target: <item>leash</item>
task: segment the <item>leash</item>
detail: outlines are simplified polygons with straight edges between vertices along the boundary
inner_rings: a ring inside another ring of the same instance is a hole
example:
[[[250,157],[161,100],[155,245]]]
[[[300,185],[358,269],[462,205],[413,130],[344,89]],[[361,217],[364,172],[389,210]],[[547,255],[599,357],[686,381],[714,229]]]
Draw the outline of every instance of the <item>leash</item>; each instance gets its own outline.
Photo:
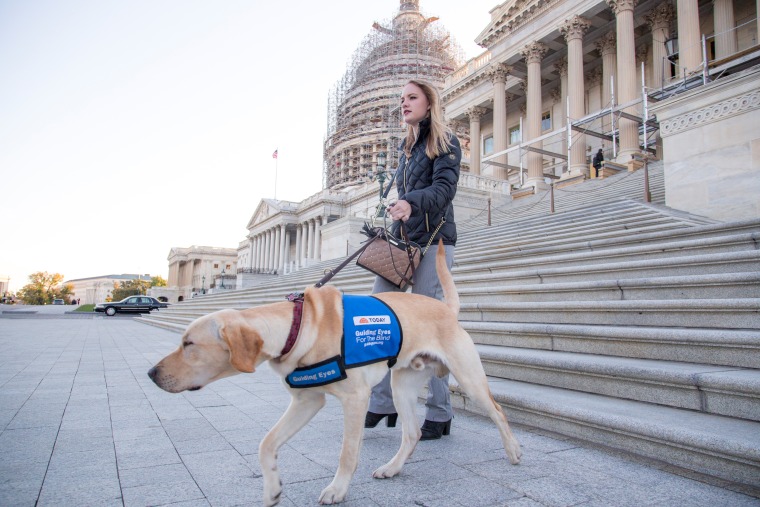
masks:
[[[285,297],[287,300],[294,303],[294,313],[290,331],[285,344],[281,352],[282,357],[291,351],[296,341],[300,328],[303,311],[304,293],[294,292]],[[373,236],[371,234],[361,247],[334,269],[328,270],[325,274],[313,287],[319,288],[326,284],[340,271],[347,265],[368,248],[372,241],[383,234],[384,229],[377,228]],[[380,215],[380,210],[384,209],[386,200],[398,173],[398,168],[394,173],[378,204],[375,215],[372,219],[372,224],[374,227],[374,220]]]

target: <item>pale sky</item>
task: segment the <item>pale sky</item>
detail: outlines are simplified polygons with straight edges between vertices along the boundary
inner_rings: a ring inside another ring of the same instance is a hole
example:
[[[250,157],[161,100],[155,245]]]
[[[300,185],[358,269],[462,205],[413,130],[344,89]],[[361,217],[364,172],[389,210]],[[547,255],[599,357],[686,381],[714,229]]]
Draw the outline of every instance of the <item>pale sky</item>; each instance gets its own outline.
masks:
[[[279,149],[276,198],[299,201],[321,190],[323,140],[326,132],[328,92],[344,73],[353,54],[375,22],[389,21],[398,9],[399,0],[353,0],[266,2],[259,0],[0,0],[0,276],[11,276],[10,290],[19,290],[36,270],[63,274],[67,280],[123,273],[147,273],[168,278],[168,255],[171,248],[201,245],[234,248],[245,238],[247,224],[260,200],[275,195],[275,149]],[[421,0],[421,10],[445,26],[470,59],[485,51],[472,41],[489,23],[489,10],[500,3],[496,0]]]

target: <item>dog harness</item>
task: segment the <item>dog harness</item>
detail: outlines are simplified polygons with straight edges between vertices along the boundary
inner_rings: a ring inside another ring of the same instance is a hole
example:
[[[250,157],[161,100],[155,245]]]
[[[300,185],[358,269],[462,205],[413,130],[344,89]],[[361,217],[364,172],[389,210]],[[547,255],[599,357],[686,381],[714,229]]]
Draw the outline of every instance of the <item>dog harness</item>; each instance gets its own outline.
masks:
[[[325,385],[348,378],[345,370],[387,360],[389,368],[393,366],[400,351],[403,339],[397,316],[390,307],[380,300],[372,296],[343,295],[343,333],[341,341],[341,354],[311,365],[297,368],[286,376],[286,381],[291,388],[304,388]],[[297,318],[294,311],[293,327]]]

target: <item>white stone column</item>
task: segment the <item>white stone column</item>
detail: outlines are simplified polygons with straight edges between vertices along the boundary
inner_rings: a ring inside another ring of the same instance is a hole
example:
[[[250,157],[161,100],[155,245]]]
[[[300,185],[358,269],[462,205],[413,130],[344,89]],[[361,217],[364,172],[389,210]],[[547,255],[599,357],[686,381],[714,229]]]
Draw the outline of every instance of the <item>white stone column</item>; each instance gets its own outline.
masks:
[[[256,238],[249,235],[248,240],[248,264],[245,268],[253,269],[253,265],[254,257],[256,257]]]
[[[273,271],[278,271],[280,266],[280,246],[281,232],[279,226],[275,226],[273,229],[272,259],[272,267]]]
[[[527,64],[526,114],[525,133],[522,140],[527,141],[539,137],[541,133],[542,100],[541,93],[541,62],[548,48],[544,43],[534,42],[523,47],[522,54]],[[544,181],[543,168],[543,157],[540,153],[528,152],[527,157],[528,172],[524,187],[533,187],[537,189],[543,189],[548,188]],[[530,145],[530,147],[541,149],[544,143],[539,142]]]
[[[682,77],[684,71],[689,74],[699,71],[702,60],[702,53],[700,37],[698,5],[698,0],[677,0],[677,15],[679,58],[679,77]]]
[[[270,273],[274,271],[276,263],[276,230],[273,228],[269,230],[268,255],[268,270]]]
[[[603,105],[602,100],[603,68],[597,67],[584,74],[584,86],[586,87],[587,93],[585,109],[584,115],[592,112],[601,110]],[[587,136],[587,141],[590,146],[591,140]]]
[[[265,244],[266,238],[264,233],[259,233],[258,238],[258,248],[257,267],[260,271],[264,271],[265,261]]]
[[[286,253],[285,249],[286,237],[286,224],[281,224],[278,228],[278,260],[277,267],[278,273],[282,274],[284,271]]]
[[[616,50],[616,37],[614,32],[609,32],[596,41],[596,47],[602,58],[602,69],[601,98],[602,108],[610,107],[612,92],[611,83],[616,83],[615,75],[617,71]],[[605,133],[611,131],[611,120],[609,116],[605,115],[601,122],[602,128]]]
[[[508,74],[511,68],[503,64],[495,64],[489,71],[494,90],[493,95],[493,132],[494,152],[504,151],[507,147],[507,129],[506,106],[506,96],[505,85]],[[492,177],[500,179],[506,179],[507,173],[507,168],[496,166],[492,166]],[[501,164],[506,164],[506,155],[495,158],[494,161]]]
[[[299,269],[302,267],[302,233],[303,229],[302,224],[298,223],[296,229],[296,259],[295,257],[296,264],[296,268]]]
[[[267,230],[263,233],[264,235],[263,248],[263,265],[262,267],[264,272],[269,272],[270,268],[270,261],[271,257],[270,253],[271,239],[271,230]]]
[[[645,17],[652,30],[652,81],[651,86],[655,88],[661,88],[670,77],[668,69],[670,65],[667,60],[667,52],[665,46],[665,41],[669,38],[670,32],[670,24],[675,12],[673,6],[668,3],[662,3],[655,8]]]
[[[470,122],[470,173],[476,175],[480,175],[481,171],[481,118],[488,111],[484,108],[480,107],[472,107],[465,112]]]
[[[584,98],[585,92],[583,62],[583,36],[590,26],[590,22],[579,16],[574,16],[559,28],[560,33],[565,37],[568,45],[568,90],[570,117],[573,121],[577,120],[585,116],[585,109]],[[572,141],[569,164],[569,177],[588,176],[589,171],[586,162],[586,135],[578,132],[570,132]]]
[[[307,257],[308,261],[314,260],[314,249],[315,223],[313,219],[308,221],[309,232],[308,236],[307,251]]]
[[[633,100],[639,95],[636,82],[634,25],[633,10],[637,0],[606,0],[616,15],[617,53],[617,88],[619,97],[616,103],[623,104]],[[638,124],[634,121],[622,118],[618,121],[620,136],[620,147],[617,159],[618,163],[626,163],[630,161],[633,154],[639,153],[639,145]],[[630,114],[637,115],[635,106],[624,110]]]
[[[324,217],[320,216],[315,219],[314,251],[314,258],[317,262],[321,260],[321,228],[323,224],[323,218]]]
[[[293,271],[292,270],[290,255],[291,239],[291,234],[287,232],[287,227],[284,230],[285,243],[284,248],[284,267],[283,274]]]
[[[567,100],[568,92],[567,69],[567,58],[562,56],[554,65],[555,69],[558,73],[560,77],[559,100],[559,108],[561,112],[559,117],[560,127],[566,127],[567,123]],[[566,156],[567,152],[567,135],[563,137],[561,145],[561,153]],[[568,165],[564,165],[563,172],[567,171]]]
[[[308,251],[309,247],[308,246],[310,241],[309,232],[309,226],[308,221],[304,221],[306,222],[302,222],[303,235],[302,252],[301,251],[302,259],[302,266],[308,266]]]
[[[737,34],[735,27],[734,9],[732,0],[714,0],[714,24],[716,59],[721,59],[730,56],[738,51]]]

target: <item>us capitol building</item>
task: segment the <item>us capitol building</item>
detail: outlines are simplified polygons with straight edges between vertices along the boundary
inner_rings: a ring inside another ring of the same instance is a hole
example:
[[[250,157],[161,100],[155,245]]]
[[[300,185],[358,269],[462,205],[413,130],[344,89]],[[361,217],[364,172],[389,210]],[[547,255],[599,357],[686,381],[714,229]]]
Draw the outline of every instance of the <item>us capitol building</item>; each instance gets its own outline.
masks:
[[[316,262],[343,257],[356,249],[365,238],[359,232],[365,220],[374,215],[380,189],[398,163],[396,148],[405,131],[398,106],[398,92],[408,79],[419,78],[439,86],[448,123],[463,146],[462,171],[454,204],[459,223],[486,210],[555,187],[569,186],[610,172],[639,170],[647,161],[663,161],[667,206],[720,220],[736,220],[760,216],[760,122],[753,118],[760,106],[760,50],[757,18],[760,0],[509,0],[491,8],[489,23],[475,39],[485,52],[468,61],[436,17],[424,15],[417,0],[403,0],[391,21],[375,23],[357,49],[345,74],[330,93],[323,163],[323,189],[299,203],[263,198],[247,224],[248,236],[234,249],[205,247],[173,248],[169,256],[168,296],[173,302],[203,291],[253,287],[258,279],[301,269]],[[589,163],[601,148],[605,167],[599,174]]]

